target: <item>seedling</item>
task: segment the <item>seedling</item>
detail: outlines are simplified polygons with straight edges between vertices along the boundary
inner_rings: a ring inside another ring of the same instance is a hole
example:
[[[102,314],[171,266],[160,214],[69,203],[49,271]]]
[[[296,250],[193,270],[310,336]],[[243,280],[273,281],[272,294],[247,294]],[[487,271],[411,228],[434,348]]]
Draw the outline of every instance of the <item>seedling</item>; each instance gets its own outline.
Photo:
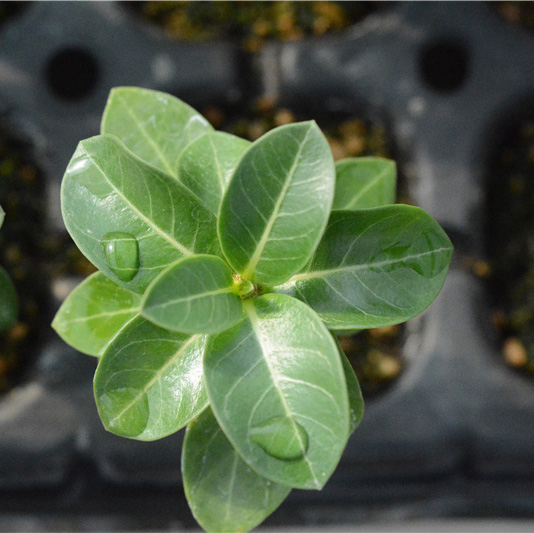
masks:
[[[16,321],[18,313],[18,298],[13,284],[9,276],[3,267],[0,266],[0,332],[9,329]],[[0,227],[2,226],[5,214],[0,205]]]
[[[321,489],[335,469],[349,437],[362,417],[363,403],[357,379],[332,332],[384,326],[406,321],[422,312],[435,299],[444,282],[453,248],[445,233],[429,215],[414,206],[392,205],[395,189],[395,164],[376,158],[348,159],[335,165],[327,141],[314,121],[278,127],[253,143],[214,130],[203,117],[180,100],[164,93],[135,88],[117,88],[111,92],[102,121],[102,134],[80,142],[68,166],[62,183],[62,211],[66,227],[79,248],[100,271],[87,279],[65,300],[52,325],[76,349],[100,358],[94,381],[96,404],[104,426],[117,435],[145,441],[159,439],[187,426],[182,455],[183,482],[190,508],[200,525],[208,531],[244,531],[255,527],[280,505],[292,488]]]

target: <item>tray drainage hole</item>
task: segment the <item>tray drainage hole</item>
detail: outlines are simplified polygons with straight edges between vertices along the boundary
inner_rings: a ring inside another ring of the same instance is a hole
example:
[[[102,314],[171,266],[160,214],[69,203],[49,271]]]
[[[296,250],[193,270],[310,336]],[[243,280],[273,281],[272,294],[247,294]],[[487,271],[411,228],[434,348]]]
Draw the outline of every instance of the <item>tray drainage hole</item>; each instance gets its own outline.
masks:
[[[465,49],[460,45],[456,43],[447,41],[440,41],[426,46],[421,52],[419,62],[420,74],[426,84],[431,88],[437,91],[444,92],[453,92],[461,88],[466,80],[468,72],[468,55]]]
[[[95,59],[90,53],[83,49],[77,48],[65,48],[55,53],[48,62],[46,68],[46,79],[48,84],[55,96],[65,100],[79,100],[89,95],[95,87],[99,77],[99,71],[97,63]]]

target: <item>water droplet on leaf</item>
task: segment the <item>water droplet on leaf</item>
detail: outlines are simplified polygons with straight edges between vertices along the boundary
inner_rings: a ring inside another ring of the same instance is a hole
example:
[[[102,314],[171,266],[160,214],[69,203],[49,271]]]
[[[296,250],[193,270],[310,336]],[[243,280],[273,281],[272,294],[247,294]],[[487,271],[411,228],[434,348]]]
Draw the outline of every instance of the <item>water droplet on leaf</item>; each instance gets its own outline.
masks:
[[[270,456],[284,461],[290,461],[299,459],[303,457],[308,449],[309,437],[305,429],[299,424],[293,420],[287,417],[273,417],[262,423],[251,428],[249,434],[251,441],[257,444]]]
[[[107,264],[120,280],[126,282],[131,281],[135,276],[139,269],[139,249],[137,240],[133,235],[123,232],[110,232],[105,235],[101,242],[103,247]]]

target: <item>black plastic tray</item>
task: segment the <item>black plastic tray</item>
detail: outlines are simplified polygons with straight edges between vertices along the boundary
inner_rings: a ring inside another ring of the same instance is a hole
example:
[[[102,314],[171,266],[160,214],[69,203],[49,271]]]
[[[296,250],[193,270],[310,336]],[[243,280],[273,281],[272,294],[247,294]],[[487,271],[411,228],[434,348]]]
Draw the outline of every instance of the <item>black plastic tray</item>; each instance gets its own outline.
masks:
[[[338,470],[322,493],[296,491],[267,524],[342,524],[407,517],[466,516],[534,516],[534,382],[504,366],[490,324],[488,295],[481,281],[461,267],[463,257],[484,255],[486,173],[494,136],[504,122],[521,115],[523,103],[534,101],[534,35],[497,17],[495,10],[485,3],[399,3],[373,14],[341,35],[284,44],[270,43],[257,56],[245,56],[236,45],[221,41],[202,44],[174,42],[132,16],[122,5],[104,2],[32,3],[0,29],[0,115],[31,140],[48,177],[50,229],[60,230],[59,186],[63,171],[78,141],[98,132],[100,117],[111,86],[136,85],[172,92],[197,107],[211,103],[231,107],[263,94],[286,106],[314,106],[323,112],[358,111],[387,122],[400,153],[399,163],[409,177],[410,197],[435,217],[453,237],[457,255],[441,296],[421,318],[411,322],[405,349],[408,366],[391,389],[368,402],[364,420],[350,442]],[[90,385],[96,362],[69,349],[51,331],[28,381],[0,399],[0,529],[53,529],[59,525],[72,529],[125,529],[194,527],[180,487],[180,434],[149,444],[121,439],[105,432],[97,418]]]

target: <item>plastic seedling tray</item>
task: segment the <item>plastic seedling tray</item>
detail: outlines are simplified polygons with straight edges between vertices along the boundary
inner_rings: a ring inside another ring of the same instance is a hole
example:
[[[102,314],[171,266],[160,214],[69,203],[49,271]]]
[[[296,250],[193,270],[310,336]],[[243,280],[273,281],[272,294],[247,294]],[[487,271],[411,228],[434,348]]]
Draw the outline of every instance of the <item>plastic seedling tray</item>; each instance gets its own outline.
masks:
[[[386,121],[400,151],[399,163],[409,177],[410,197],[439,221],[454,239],[456,258],[442,294],[421,319],[411,324],[404,350],[408,365],[393,387],[368,402],[364,420],[351,440],[339,468],[322,493],[295,492],[266,526],[355,523],[378,518],[461,516],[534,516],[534,424],[534,381],[510,370],[501,362],[496,337],[490,325],[489,296],[482,281],[461,266],[466,257],[484,257],[486,168],[494,132],[504,119],[519,114],[524,101],[534,97],[534,35],[501,20],[487,3],[399,3],[372,15],[340,35],[289,43],[269,43],[259,54],[247,58],[234,44],[223,42],[196,44],[172,41],[135,19],[121,5],[95,2],[51,3],[35,2],[0,28],[0,111],[32,140],[48,179],[48,230],[63,231],[59,208],[59,181],[78,140],[96,134],[109,88],[119,85],[136,85],[172,92],[197,108],[207,104],[235,106],[261,95],[274,98],[279,106],[316,106],[326,112],[357,111]],[[120,439],[104,432],[93,405],[91,383],[95,362],[70,350],[50,331],[28,381],[0,399],[0,528],[14,518],[33,513],[37,529],[54,528],[49,523],[68,523],[69,530],[81,527],[72,516],[93,520],[91,528],[194,527],[180,487],[180,435],[149,444]],[[72,280],[58,280],[51,291],[61,299]]]

